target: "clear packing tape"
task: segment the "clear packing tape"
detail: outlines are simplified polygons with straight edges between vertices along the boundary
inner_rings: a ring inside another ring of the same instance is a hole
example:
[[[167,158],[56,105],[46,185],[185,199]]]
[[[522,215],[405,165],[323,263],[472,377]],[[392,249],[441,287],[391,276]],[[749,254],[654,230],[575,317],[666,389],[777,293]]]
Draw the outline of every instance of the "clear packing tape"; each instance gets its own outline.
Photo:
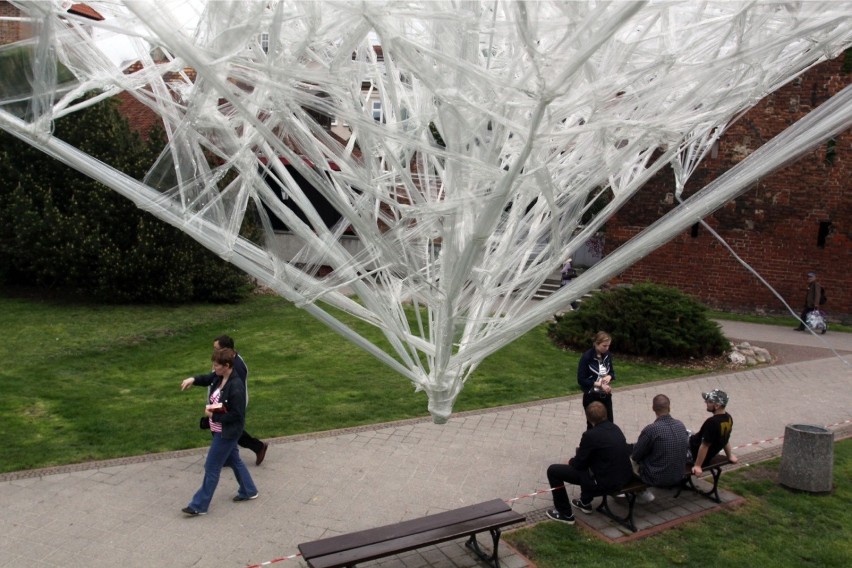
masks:
[[[660,169],[673,167],[679,191],[716,139],[749,107],[791,79],[852,45],[852,5],[846,2],[485,2],[304,2],[280,1],[153,2],[128,0],[87,3],[105,17],[97,21],[66,12],[69,2],[14,2],[34,37],[0,47],[0,127],[116,191],[165,222],[170,223],[380,359],[427,393],[434,422],[445,422],[466,380],[485,358],[748,189],[752,183],[852,125],[852,89],[846,88],[543,302],[530,303],[537,289]],[[158,115],[169,144],[143,181],[135,180],[52,136],[53,121],[123,91]],[[335,316],[339,309],[381,329],[384,341],[373,343]],[[585,226],[580,221],[594,199],[611,192],[611,201]],[[250,218],[261,230],[253,240],[242,235]],[[290,248],[282,247],[281,225],[286,226]],[[332,135],[330,124],[345,128]]]

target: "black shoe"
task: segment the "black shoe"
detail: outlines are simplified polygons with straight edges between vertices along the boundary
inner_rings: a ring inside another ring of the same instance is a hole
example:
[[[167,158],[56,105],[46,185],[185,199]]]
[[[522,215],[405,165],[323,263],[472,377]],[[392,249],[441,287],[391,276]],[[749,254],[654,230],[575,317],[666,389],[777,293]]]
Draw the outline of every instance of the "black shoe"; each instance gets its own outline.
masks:
[[[575,524],[575,518],[573,514],[569,515],[566,515],[560,512],[556,509],[546,511],[546,516],[551,519],[557,521],[572,525]]]
[[[792,328],[796,331],[800,331],[801,332],[805,331],[805,328],[803,327],[798,327],[796,328]]]
[[[590,514],[593,512],[592,503],[586,504],[582,503],[581,499],[573,499],[571,502],[573,506],[577,508],[586,514]]]
[[[256,499],[259,495],[259,493],[255,493],[254,495],[250,496],[244,496],[238,495],[233,498],[234,503],[235,502],[240,502],[245,501],[252,500]]]
[[[265,457],[269,444],[264,442],[262,448],[257,452],[256,457],[256,466],[259,466],[264,461]]]
[[[198,511],[190,507],[186,507],[182,509],[182,512],[190,516],[198,516],[205,515],[208,513],[204,512]]]

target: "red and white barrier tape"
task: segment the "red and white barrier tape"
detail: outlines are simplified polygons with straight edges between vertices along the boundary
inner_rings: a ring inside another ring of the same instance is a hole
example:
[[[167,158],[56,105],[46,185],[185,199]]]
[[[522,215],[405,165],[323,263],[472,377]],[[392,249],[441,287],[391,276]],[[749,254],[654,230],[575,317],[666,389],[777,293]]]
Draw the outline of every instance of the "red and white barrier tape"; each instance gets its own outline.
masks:
[[[536,496],[541,494],[553,492],[552,487],[547,489],[538,490],[534,492],[510,499],[504,501],[508,504],[511,504],[522,499]],[[733,449],[739,449],[762,444],[783,439],[783,435],[772,438],[753,442],[734,447]],[[828,429],[852,423],[852,419],[846,420],[824,426]]]
[[[504,500],[507,504],[511,504],[522,499],[533,497],[538,495],[552,492],[553,488],[538,490],[532,493],[521,495],[511,499]],[[262,563],[249,566],[246,568],[259,568],[283,561],[299,557],[302,554],[295,554],[285,557],[278,558]],[[757,441],[734,447],[734,449],[738,449],[757,445],[777,440],[784,439],[783,435],[772,438]],[[831,428],[847,424],[852,423],[852,419],[832,424],[826,426],[826,428]]]
[[[258,568],[270,565],[279,562],[296,558],[301,556],[301,554],[294,554],[289,556],[277,558],[266,562],[249,566],[246,568]]]
[[[758,441],[756,441],[734,447],[733,449],[737,449],[744,448],[761,444],[779,440],[783,439],[785,437],[782,435],[776,437]],[[839,422],[825,426],[826,429],[830,429],[839,426],[847,424],[852,423],[852,418],[841,422]]]

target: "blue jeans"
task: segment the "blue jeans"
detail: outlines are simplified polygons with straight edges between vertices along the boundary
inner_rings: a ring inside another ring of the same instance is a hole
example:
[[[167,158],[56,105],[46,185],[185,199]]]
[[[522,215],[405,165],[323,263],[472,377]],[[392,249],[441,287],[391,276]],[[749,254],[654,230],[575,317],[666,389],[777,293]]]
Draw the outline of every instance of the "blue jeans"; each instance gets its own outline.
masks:
[[[189,507],[199,512],[206,513],[219,481],[222,468],[227,465],[233,470],[239,486],[238,495],[245,497],[253,496],[258,492],[247,468],[239,456],[238,439],[224,439],[220,433],[213,433],[212,440],[205,463],[205,471],[203,483],[190,502]]]

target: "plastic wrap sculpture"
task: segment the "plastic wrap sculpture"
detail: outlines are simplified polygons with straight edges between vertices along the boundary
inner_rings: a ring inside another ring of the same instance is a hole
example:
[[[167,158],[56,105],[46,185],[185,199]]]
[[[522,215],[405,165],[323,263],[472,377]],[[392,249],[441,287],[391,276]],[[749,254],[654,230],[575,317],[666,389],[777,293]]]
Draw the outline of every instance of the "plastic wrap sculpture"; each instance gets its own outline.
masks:
[[[845,2],[658,2],[368,1],[221,1],[202,3],[117,1],[87,3],[104,17],[95,21],[71,9],[71,2],[15,1],[33,37],[2,48],[4,58],[25,52],[24,73],[1,77],[0,127],[106,185],[164,221],[174,225],[380,359],[427,393],[434,422],[446,421],[467,378],[485,358],[744,191],[756,180],[852,125],[852,95],[848,87],[543,302],[529,302],[539,286],[660,168],[674,168],[677,192],[727,126],[759,100],[814,65],[852,46],[852,4]],[[170,143],[143,182],[137,181],[51,136],[54,120],[124,90],[160,117]],[[382,329],[383,346],[369,342],[333,315],[338,309]],[[248,211],[255,211],[264,236],[252,240],[240,235]],[[612,200],[583,226],[582,215],[604,193]],[[114,62],[116,46],[130,50],[130,66]]]

